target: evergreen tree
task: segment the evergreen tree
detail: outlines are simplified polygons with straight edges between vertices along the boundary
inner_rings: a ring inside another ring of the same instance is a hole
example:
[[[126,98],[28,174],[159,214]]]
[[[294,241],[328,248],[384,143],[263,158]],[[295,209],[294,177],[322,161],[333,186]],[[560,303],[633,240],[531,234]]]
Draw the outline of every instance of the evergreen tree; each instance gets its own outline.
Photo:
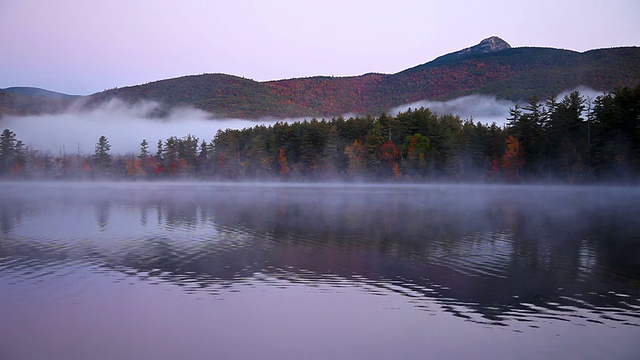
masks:
[[[582,115],[585,109],[585,101],[582,95],[577,92],[574,92],[564,97],[549,115],[548,126],[548,137],[551,143],[550,154],[555,163],[559,164],[557,171],[560,176],[570,181],[574,181],[584,174],[586,162],[587,140],[585,123]]]
[[[105,136],[101,136],[95,146],[94,160],[96,164],[100,169],[105,170],[111,166],[111,162],[112,158],[109,152],[111,148],[108,140]]]
[[[176,176],[179,169],[179,164],[178,162],[179,158],[178,139],[174,136],[170,136],[165,142],[163,151],[162,156],[164,163],[166,171],[171,175]]]
[[[8,129],[5,129],[0,136],[0,174],[7,173],[11,168],[15,159],[19,152],[19,150],[16,145],[18,144],[14,133]]]
[[[205,176],[209,174],[210,170],[210,147],[205,140],[202,140],[199,149],[200,149],[196,160],[196,172],[201,176]]]
[[[178,154],[179,158],[185,161],[191,167],[195,167],[198,150],[199,142],[198,138],[190,134],[185,137],[177,140],[178,150]]]
[[[138,158],[143,161],[144,161],[148,158],[149,154],[148,149],[149,145],[146,139],[143,139],[140,145],[141,146],[141,150],[139,155]]]
[[[322,149],[320,160],[320,166],[323,176],[328,177],[332,177],[339,174],[340,165],[339,140],[340,142],[337,126],[333,123],[328,126],[327,137]]]
[[[590,162],[596,175],[617,178],[621,177],[626,178],[633,176],[637,177],[640,170],[640,84],[634,88],[622,88],[611,93],[600,96],[595,99],[592,113],[590,114],[593,118],[593,131],[589,134],[590,152],[592,161]]]
[[[209,157],[209,147],[206,141],[202,140],[202,141],[200,145],[200,151],[197,157],[204,161],[205,159],[206,161]]]
[[[508,134],[514,136],[518,141],[518,147],[524,152],[520,155],[524,165],[523,171],[532,175],[540,172],[543,153],[545,147],[543,126],[545,122],[544,109],[537,98],[533,97],[526,106],[522,108],[517,105],[513,109],[509,109],[510,117],[508,118],[507,129]]]
[[[156,153],[154,157],[157,162],[160,163],[163,161],[163,150],[164,152],[163,146],[163,142],[160,138],[157,143],[157,149]]]

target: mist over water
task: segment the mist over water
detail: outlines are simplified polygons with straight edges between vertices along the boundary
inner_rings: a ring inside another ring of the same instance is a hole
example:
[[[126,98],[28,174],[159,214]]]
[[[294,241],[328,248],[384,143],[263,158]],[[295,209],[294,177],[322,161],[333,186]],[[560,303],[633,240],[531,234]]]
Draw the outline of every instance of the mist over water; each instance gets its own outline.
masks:
[[[635,218],[640,209],[640,189],[633,187],[452,185],[416,185],[168,182],[85,182],[13,183],[0,183],[0,302],[0,349],[11,358],[119,358],[135,352],[141,358],[209,358],[213,352],[227,358],[329,358],[422,359],[427,352],[439,358],[533,358],[585,358],[597,353],[599,358],[626,359],[636,353],[640,326],[640,285],[639,281],[640,225]]]

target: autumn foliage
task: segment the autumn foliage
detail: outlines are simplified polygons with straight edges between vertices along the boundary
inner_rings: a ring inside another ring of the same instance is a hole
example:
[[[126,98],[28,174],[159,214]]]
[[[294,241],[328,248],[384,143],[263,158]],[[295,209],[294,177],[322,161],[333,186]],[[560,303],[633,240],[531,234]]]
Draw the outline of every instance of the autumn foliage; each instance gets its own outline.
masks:
[[[514,178],[520,178],[520,171],[523,167],[525,163],[524,158],[524,149],[520,143],[513,135],[509,135],[506,140],[506,147],[505,152],[502,158],[502,168],[509,177]]]
[[[635,86],[640,80],[640,48],[630,47],[594,50],[581,53],[557,49],[524,47],[483,54],[468,54],[464,56],[445,56],[393,74],[370,73],[358,76],[341,77],[319,76],[262,82],[226,74],[201,74],[161,80],[139,85],[106,90],[83,98],[83,108],[88,109],[98,108],[115,97],[130,105],[149,100],[163,104],[155,115],[164,116],[174,107],[191,106],[222,117],[258,119],[264,117],[287,118],[334,116],[341,114],[379,114],[404,104],[426,100],[447,100],[464,95],[483,94],[518,101],[536,96],[542,98],[556,92],[581,86],[605,90]],[[33,96],[0,89],[0,115],[27,115],[47,113],[60,113],[69,108],[77,98],[72,97],[57,99],[41,96]]]
[[[285,176],[289,174],[290,170],[284,148],[281,148],[279,152],[278,158],[279,168],[279,174]]]

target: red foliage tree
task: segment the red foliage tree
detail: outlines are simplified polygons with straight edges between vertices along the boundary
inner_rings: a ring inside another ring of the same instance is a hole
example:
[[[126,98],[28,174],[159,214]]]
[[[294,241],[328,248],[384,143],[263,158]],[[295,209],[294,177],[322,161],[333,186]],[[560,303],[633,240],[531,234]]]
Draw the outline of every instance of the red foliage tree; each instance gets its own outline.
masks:
[[[399,177],[401,173],[400,168],[398,163],[398,159],[400,154],[399,148],[390,140],[382,144],[379,151],[381,157],[388,165],[391,169],[394,176]]]
[[[279,174],[285,176],[289,174],[290,170],[284,148],[281,148],[279,152],[278,158],[278,162],[280,166],[279,170]]]

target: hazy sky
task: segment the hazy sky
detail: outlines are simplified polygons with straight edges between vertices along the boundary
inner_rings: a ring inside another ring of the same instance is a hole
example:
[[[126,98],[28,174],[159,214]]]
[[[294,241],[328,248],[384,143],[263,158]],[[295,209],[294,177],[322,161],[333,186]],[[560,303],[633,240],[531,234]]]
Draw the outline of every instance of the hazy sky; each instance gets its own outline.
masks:
[[[117,0],[99,1],[75,0],[0,0],[0,87],[31,86],[72,94],[89,94],[110,88],[139,84],[161,79],[200,73],[227,73],[261,81],[315,75],[346,76],[372,72],[393,73],[431,60],[440,55],[474,45],[484,38],[494,35],[500,36],[514,47],[539,46],[562,48],[580,51],[603,47],[640,46],[640,2],[636,0],[582,1],[545,0],[520,2],[512,0],[458,1],[395,0],[391,1],[308,0],[220,1]]]

